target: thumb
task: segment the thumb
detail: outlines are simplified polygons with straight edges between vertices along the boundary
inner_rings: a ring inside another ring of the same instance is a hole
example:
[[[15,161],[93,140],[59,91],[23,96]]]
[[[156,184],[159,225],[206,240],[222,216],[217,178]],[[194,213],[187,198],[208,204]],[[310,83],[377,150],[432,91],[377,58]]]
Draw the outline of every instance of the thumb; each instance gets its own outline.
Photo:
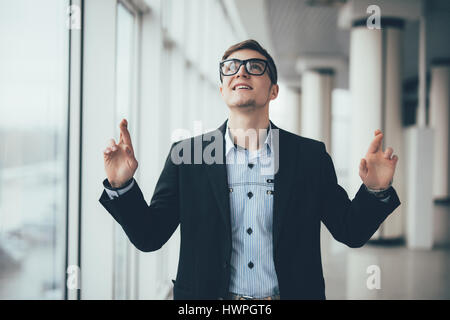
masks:
[[[395,154],[392,158],[394,165],[395,167],[398,161],[398,156],[396,155]]]
[[[365,177],[366,176],[368,171],[367,164],[366,160],[363,157],[360,162],[359,171],[359,173],[361,177]]]

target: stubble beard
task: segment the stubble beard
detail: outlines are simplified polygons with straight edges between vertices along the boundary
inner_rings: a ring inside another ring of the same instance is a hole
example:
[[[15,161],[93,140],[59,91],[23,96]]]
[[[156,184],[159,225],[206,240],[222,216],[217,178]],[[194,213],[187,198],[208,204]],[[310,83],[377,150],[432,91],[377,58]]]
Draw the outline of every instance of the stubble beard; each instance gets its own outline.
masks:
[[[235,106],[236,108],[243,109],[247,109],[252,107],[256,107],[256,103],[255,99],[249,99],[247,100],[242,102],[238,102]]]
[[[264,108],[265,104],[261,105],[257,105],[256,100],[255,98],[248,98],[247,100],[241,101],[240,100],[233,105],[232,107],[240,110],[253,110],[261,108]],[[266,103],[269,101],[268,97]],[[269,95],[270,93],[270,88],[269,90]]]

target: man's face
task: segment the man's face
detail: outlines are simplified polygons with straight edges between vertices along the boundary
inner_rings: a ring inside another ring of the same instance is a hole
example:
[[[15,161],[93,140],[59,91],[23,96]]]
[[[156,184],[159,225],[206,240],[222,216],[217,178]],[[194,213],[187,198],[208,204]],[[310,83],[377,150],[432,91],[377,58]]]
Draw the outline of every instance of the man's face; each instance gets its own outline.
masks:
[[[235,75],[229,76],[223,76],[223,82],[220,88],[220,91],[225,102],[230,108],[253,108],[258,108],[265,107],[269,101],[275,99],[278,93],[278,85],[272,85],[268,72],[268,66],[264,75],[258,76],[248,74],[243,64]],[[255,58],[267,60],[263,55],[256,51],[249,49],[243,49],[234,52],[226,59],[234,59],[245,60]],[[250,87],[250,89],[240,89],[236,87],[239,85],[244,85]]]

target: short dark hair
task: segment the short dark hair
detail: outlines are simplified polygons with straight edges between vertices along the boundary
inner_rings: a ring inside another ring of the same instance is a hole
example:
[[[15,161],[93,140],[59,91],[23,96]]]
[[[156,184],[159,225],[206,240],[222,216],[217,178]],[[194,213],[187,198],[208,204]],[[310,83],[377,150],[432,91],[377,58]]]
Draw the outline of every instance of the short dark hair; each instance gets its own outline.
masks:
[[[233,45],[226,50],[222,58],[222,61],[226,60],[231,54],[239,50],[250,49],[258,52],[264,56],[267,60],[268,64],[268,73],[271,80],[272,84],[277,84],[277,70],[273,59],[270,55],[257,41],[252,39],[246,40]],[[220,81],[223,81],[221,73],[220,75]]]

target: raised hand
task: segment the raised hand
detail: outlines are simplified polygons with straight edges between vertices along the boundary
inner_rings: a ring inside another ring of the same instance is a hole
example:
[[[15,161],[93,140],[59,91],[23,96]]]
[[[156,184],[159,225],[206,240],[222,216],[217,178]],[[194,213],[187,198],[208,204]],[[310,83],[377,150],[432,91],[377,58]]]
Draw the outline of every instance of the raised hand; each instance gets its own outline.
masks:
[[[366,152],[365,158],[361,159],[359,170],[359,174],[364,184],[369,188],[379,190],[388,188],[393,178],[398,158],[396,155],[392,156],[393,152],[393,148],[388,147],[383,153],[382,148],[383,133],[378,128],[375,132],[375,138],[371,143],[367,153]]]
[[[115,143],[114,139],[110,139],[109,144],[104,151],[104,164],[107,178],[112,187],[116,188],[121,186],[130,179],[132,178],[138,166],[138,162],[135,157],[130,135],[127,129],[127,120],[123,118],[119,125],[120,129],[120,139],[118,144]]]

